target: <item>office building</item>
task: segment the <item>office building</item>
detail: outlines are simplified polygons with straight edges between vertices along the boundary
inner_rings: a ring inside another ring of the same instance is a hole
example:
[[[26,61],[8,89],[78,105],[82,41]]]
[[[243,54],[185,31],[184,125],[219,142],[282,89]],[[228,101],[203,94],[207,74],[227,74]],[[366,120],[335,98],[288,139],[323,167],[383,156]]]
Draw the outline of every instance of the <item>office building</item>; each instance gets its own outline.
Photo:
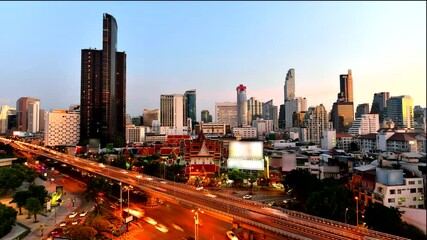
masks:
[[[370,113],[369,108],[369,104],[367,103],[362,103],[364,104],[359,104],[356,109],[355,118],[359,118],[360,117],[364,114],[368,114]]]
[[[170,95],[161,95],[160,100],[160,123],[162,127],[169,127],[173,133],[178,135],[183,134],[184,128],[187,125],[185,107],[186,100],[184,95],[180,94],[174,94]]]
[[[17,100],[16,112],[17,114],[17,127],[18,131],[21,131],[31,133],[35,133],[39,131],[39,120],[40,100],[35,98],[26,97],[22,97]]]
[[[4,105],[0,107],[0,134],[5,134],[8,129],[8,116],[16,114],[15,113],[16,109],[11,107],[7,105]]]
[[[237,118],[237,103],[235,102],[216,102],[215,105],[215,115],[216,123],[223,123],[227,125],[230,125],[230,127],[237,127],[238,123]]]
[[[149,126],[151,127],[153,123],[153,121],[158,120],[160,120],[160,110],[158,109],[151,110],[147,109],[144,109],[143,112],[143,126]]]
[[[380,114],[364,114],[360,117],[356,118],[352,125],[349,129],[348,134],[355,136],[364,135],[372,133],[377,133],[378,129],[380,128],[379,115]]]
[[[248,124],[248,121],[247,116],[248,118],[247,109],[247,105],[246,88],[247,87],[242,84],[241,84],[236,88],[237,96],[237,124],[240,128],[241,127]]]
[[[44,139],[45,137],[44,146],[76,146],[79,140],[80,136],[80,111],[76,110],[52,110],[54,111],[45,113],[45,126]]]
[[[293,99],[285,102],[285,127],[288,128],[294,127],[293,124],[293,115],[296,111],[297,112],[307,111],[307,102],[306,98],[297,97]]]
[[[351,70],[348,70],[348,74],[341,74],[340,77],[340,92],[338,95],[338,100],[344,102],[353,102],[353,83],[352,74]]]
[[[248,101],[247,99],[247,104],[248,110],[247,108],[248,114],[248,124],[252,123],[252,121],[257,119],[258,118],[262,118],[263,112],[262,113],[263,107],[262,109],[263,103],[257,100],[253,97],[251,97]]]
[[[117,38],[118,28],[117,23],[114,17],[105,13],[103,16],[103,46],[102,50],[90,49],[82,49],[81,74],[81,95],[80,104],[81,108],[80,139],[80,144],[87,145],[90,141],[94,146],[98,142],[104,147],[111,142],[116,147],[125,146],[126,100],[126,52],[117,52]]]
[[[413,104],[413,100],[410,96],[406,95],[401,95],[403,96],[398,96],[389,98],[387,101],[387,118],[392,120],[396,126],[407,128],[413,128],[414,122],[414,114],[413,110],[414,106]]]
[[[278,107],[274,105],[273,106],[273,101],[272,99],[262,104],[262,118],[268,120],[272,120],[273,122],[273,130],[277,130],[278,128]]]
[[[289,69],[286,75],[284,87],[284,102],[289,101],[295,98],[295,71],[292,67],[291,69]]]
[[[337,133],[347,133],[349,128],[350,128],[354,121],[354,116],[353,93],[353,81],[352,74],[351,70],[348,70],[348,74],[340,74],[340,91],[337,101],[333,104],[331,114],[331,119],[333,126]]]
[[[196,89],[192,89],[185,92],[184,95],[186,99],[185,108],[186,106],[186,118],[191,118],[191,120],[193,124],[196,122],[197,122],[196,115],[197,111],[196,110]]]
[[[206,123],[211,123],[212,121],[212,115],[210,115],[208,110],[202,110],[201,113],[201,122]]]
[[[126,143],[129,144],[141,144],[146,141],[145,140],[146,129],[149,127],[143,126],[127,125],[126,128]]]
[[[382,92],[378,93],[375,93],[374,96],[372,104],[370,113],[375,114],[379,114],[379,120],[381,124],[382,124],[385,119],[387,113],[386,111],[387,105],[387,101],[390,97],[390,93],[388,92]]]

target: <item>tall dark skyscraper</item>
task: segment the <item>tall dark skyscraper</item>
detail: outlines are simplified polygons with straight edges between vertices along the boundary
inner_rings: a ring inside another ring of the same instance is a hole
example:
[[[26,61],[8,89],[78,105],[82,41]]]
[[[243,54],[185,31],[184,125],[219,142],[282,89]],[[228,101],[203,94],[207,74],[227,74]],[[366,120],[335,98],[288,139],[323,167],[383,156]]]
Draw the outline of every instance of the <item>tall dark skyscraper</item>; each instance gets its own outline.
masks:
[[[193,124],[196,123],[196,89],[192,89],[185,92],[184,95],[186,97],[185,102],[186,100],[185,106],[186,104],[186,118],[191,118]]]
[[[105,13],[103,16],[103,50],[89,49],[82,49],[81,86],[81,100],[80,145],[88,145],[91,139],[100,141],[102,147],[104,147],[109,143],[113,143],[115,147],[121,147],[125,145],[126,89],[126,52],[117,52],[117,36],[118,28],[117,23],[114,17]]]
[[[334,127],[337,133],[347,133],[349,128],[350,128],[354,121],[354,114],[353,91],[353,82],[351,70],[348,70],[348,74],[344,74],[340,75],[340,92],[337,100],[333,105],[331,113],[331,118]]]
[[[371,114],[379,114],[379,118],[380,124],[382,124],[387,114],[387,102],[390,97],[390,93],[388,92],[382,92],[378,93],[375,93],[374,96],[371,108]]]

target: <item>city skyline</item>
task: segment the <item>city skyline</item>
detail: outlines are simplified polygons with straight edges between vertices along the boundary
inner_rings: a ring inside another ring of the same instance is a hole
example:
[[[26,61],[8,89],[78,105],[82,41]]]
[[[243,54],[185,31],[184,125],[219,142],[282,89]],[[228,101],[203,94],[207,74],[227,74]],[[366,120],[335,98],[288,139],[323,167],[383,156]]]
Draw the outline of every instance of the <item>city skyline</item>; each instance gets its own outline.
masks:
[[[119,36],[118,51],[127,51],[127,113],[133,116],[141,115],[144,109],[159,109],[161,94],[181,94],[190,89],[197,89],[197,119],[200,120],[200,111],[207,110],[215,116],[215,102],[234,102],[236,98],[235,87],[243,83],[247,88],[247,98],[253,97],[263,102],[273,99],[273,104],[279,106],[284,103],[283,86],[288,69],[295,68],[295,88],[298,96],[307,98],[307,107],[323,104],[329,112],[340,88],[339,76],[346,73],[348,69],[352,69],[354,105],[365,103],[372,104],[374,93],[390,91],[390,96],[410,95],[416,104],[425,107],[426,97],[426,19],[425,2],[409,3],[314,2],[310,3],[288,2],[236,2],[232,3],[194,2],[173,2],[81,3],[66,2],[46,3],[0,3],[0,20],[8,22],[0,39],[0,43],[4,48],[0,62],[3,67],[0,76],[1,86],[6,86],[0,97],[0,104],[14,107],[18,98],[26,96],[40,99],[40,108],[47,110],[56,109],[67,109],[69,105],[80,103],[80,58],[81,50],[89,47],[101,49],[100,15],[108,13],[115,17],[119,24]]]

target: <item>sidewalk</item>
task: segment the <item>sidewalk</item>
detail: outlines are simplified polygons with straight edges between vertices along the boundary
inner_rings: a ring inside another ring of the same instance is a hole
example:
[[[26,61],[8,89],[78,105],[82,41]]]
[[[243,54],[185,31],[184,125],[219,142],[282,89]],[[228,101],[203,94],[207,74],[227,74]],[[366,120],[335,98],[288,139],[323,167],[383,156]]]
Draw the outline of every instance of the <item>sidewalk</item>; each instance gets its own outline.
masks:
[[[64,186],[64,190],[68,193],[63,197],[63,202],[57,207],[52,208],[51,212],[47,212],[46,208],[41,212],[43,213],[37,215],[37,221],[39,222],[34,223],[34,216],[31,216],[31,218],[27,219],[29,213],[22,207],[22,215],[17,214],[17,222],[18,222],[30,228],[31,228],[31,232],[23,239],[28,240],[37,240],[46,238],[48,233],[54,229],[56,225],[62,221],[66,220],[70,212],[75,210],[79,208],[82,204],[82,200],[80,196],[76,196],[68,192],[67,191],[66,186]],[[26,230],[26,229],[18,225],[15,225],[9,234],[1,239],[8,240],[12,240],[20,234]],[[43,185],[49,193],[54,192],[57,184],[37,178],[35,182],[36,185]],[[14,192],[10,191],[7,197],[1,199],[2,203],[15,208],[19,212],[18,207],[17,209],[15,203],[8,204],[12,199]],[[25,190],[28,185],[23,185],[17,190]],[[44,229],[43,231],[43,235],[42,237],[40,229],[42,225]],[[72,206],[72,199],[75,198],[74,208]],[[66,206],[70,203],[70,207]],[[56,179],[59,181],[61,179]]]

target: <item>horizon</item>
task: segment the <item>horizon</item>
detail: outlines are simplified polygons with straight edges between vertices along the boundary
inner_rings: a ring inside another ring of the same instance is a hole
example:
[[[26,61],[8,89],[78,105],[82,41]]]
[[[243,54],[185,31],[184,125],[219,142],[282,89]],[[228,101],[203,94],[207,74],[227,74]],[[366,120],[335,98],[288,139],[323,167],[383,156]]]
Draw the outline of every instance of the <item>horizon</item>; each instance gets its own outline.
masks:
[[[263,103],[273,98],[273,105],[280,107],[284,98],[283,88],[287,71],[291,68],[295,68],[295,96],[307,98],[307,107],[323,104],[329,112],[339,93],[339,74],[346,74],[348,69],[352,69],[355,110],[358,104],[368,103],[371,108],[374,93],[390,91],[390,96],[410,95],[415,105],[426,106],[426,2],[376,2],[372,3],[352,2],[130,2],[123,3],[111,2],[7,2],[0,4],[0,19],[6,23],[0,42],[4,49],[0,63],[3,67],[0,76],[1,83],[8,90],[0,95],[0,105],[16,106],[16,101],[21,97],[34,97],[40,99],[41,110],[68,109],[69,105],[80,104],[80,94],[81,50],[88,48],[102,49],[102,13],[110,13],[118,22],[118,51],[125,51],[127,55],[127,107],[126,112],[133,117],[142,115],[143,109],[160,109],[160,94],[182,94],[189,89],[196,89],[197,99],[197,121],[202,110],[208,110],[215,120],[215,102],[236,102],[236,87],[240,84],[247,86],[247,98],[253,97]]]

